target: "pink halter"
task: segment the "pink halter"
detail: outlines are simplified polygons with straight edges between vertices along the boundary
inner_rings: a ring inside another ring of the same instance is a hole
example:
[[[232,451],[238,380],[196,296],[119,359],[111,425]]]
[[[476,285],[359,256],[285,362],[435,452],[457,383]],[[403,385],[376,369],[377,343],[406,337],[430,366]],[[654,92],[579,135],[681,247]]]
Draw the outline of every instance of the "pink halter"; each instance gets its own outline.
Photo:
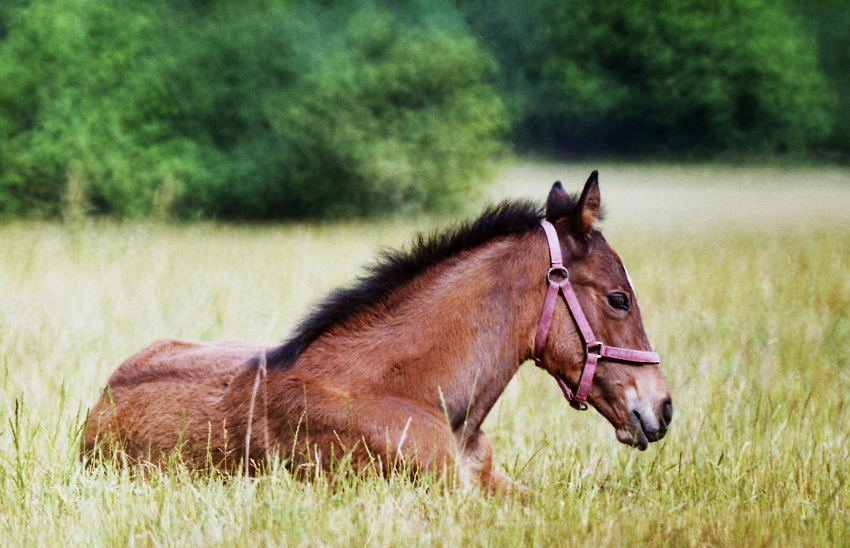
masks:
[[[565,397],[573,408],[580,410],[587,410],[587,397],[599,358],[605,358],[638,364],[647,363],[660,363],[658,354],[650,351],[641,351],[607,346],[596,339],[579,303],[575,293],[569,281],[569,271],[564,267],[558,237],[554,226],[546,220],[541,222],[547,238],[550,255],[551,266],[546,276],[549,285],[535,339],[533,359],[538,366],[545,369],[555,378]],[[585,362],[575,395],[567,385],[562,376],[547,368],[543,362],[543,354],[552,320],[558,293],[562,294],[585,345]]]

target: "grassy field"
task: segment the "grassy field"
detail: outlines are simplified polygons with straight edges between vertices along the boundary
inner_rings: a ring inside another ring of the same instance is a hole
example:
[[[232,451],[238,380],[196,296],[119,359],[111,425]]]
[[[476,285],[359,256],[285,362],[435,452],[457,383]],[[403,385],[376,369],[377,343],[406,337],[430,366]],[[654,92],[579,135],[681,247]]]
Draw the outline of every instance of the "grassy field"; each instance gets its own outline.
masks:
[[[192,477],[180,468],[141,478],[111,469],[83,470],[77,460],[76,431],[111,371],[129,354],[159,337],[282,339],[314,300],[351,279],[380,247],[403,245],[415,231],[448,224],[451,220],[390,221],[378,224],[250,226],[85,223],[74,227],[37,222],[0,225],[0,546],[623,546],[646,545],[805,546],[850,545],[850,401],[850,170],[695,167],[614,165],[604,166],[523,164],[504,168],[484,198],[529,196],[541,200],[556,177],[569,189],[580,188],[592,167],[600,167],[603,201],[607,203],[606,237],[628,265],[640,298],[648,334],[662,359],[676,407],[669,436],[642,454],[617,443],[612,429],[599,414],[572,412],[549,377],[530,365],[522,368],[485,424],[501,469],[536,492],[528,505],[449,488],[429,480],[328,478],[299,483],[280,470],[254,480]]]

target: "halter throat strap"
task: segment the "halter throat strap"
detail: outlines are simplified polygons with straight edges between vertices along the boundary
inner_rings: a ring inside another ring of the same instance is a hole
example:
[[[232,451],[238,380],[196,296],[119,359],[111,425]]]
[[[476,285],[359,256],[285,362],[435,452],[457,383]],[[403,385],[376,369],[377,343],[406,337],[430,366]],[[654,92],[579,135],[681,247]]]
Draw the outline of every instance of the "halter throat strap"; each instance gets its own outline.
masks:
[[[550,267],[546,276],[548,287],[540,320],[535,337],[533,359],[536,364],[550,373],[556,380],[565,397],[573,408],[580,410],[587,410],[587,398],[599,358],[606,358],[635,364],[652,363],[660,363],[658,354],[650,351],[643,351],[607,346],[596,339],[569,280],[569,273],[563,263],[560,244],[555,228],[550,222],[543,220],[541,224],[547,238],[550,257]],[[585,349],[585,361],[577,389],[574,394],[562,376],[549,368],[544,363],[543,356],[559,293],[562,296],[577,327]]]

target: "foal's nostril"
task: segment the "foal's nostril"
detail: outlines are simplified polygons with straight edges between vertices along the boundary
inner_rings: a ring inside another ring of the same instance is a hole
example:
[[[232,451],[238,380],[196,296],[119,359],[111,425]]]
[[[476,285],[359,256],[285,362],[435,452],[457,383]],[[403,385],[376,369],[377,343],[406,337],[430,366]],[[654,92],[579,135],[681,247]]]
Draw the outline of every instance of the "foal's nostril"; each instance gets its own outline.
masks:
[[[662,404],[662,410],[661,414],[664,421],[666,425],[669,425],[672,420],[673,412],[672,400],[668,399]]]

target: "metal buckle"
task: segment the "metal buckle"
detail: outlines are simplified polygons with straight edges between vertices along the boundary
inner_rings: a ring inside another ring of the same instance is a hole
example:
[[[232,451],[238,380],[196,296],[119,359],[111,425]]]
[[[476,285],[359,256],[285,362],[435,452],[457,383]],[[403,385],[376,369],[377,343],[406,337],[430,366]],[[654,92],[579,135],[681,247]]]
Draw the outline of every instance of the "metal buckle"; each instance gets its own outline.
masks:
[[[569,402],[570,406],[576,410],[581,411],[585,411],[589,408],[588,407],[587,403],[579,402],[574,399],[575,400],[573,400]]]
[[[553,273],[557,273],[561,275],[564,279],[559,283],[563,283],[569,281],[569,271],[563,266],[558,267],[551,267],[548,271],[546,277],[548,283],[553,283],[552,278],[551,279]]]
[[[585,345],[587,354],[594,353],[601,357],[602,357],[603,349],[605,345],[602,342],[598,341],[589,345]],[[596,350],[593,353],[592,350]]]

